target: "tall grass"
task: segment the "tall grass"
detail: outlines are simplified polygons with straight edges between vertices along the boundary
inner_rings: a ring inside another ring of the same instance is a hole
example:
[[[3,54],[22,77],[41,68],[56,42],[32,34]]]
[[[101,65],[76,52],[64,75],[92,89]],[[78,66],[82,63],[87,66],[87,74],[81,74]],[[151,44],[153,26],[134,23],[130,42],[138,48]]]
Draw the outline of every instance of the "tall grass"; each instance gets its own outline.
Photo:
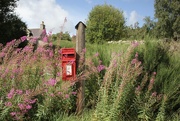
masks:
[[[121,56],[120,62],[117,55],[116,55],[114,59],[112,58],[103,78],[103,82],[99,90],[99,94],[96,109],[93,116],[92,120],[136,120],[149,121],[153,120],[162,121],[176,119],[179,115],[179,106],[180,102],[179,97],[179,91],[180,87],[179,82],[179,74],[180,70],[179,66],[180,64],[175,56],[169,53],[169,47],[161,42],[150,41],[146,41],[145,44],[139,46],[132,51],[121,54],[126,56]],[[130,65],[135,62],[140,63],[135,70]],[[117,62],[118,66],[112,68],[113,62]],[[130,64],[130,62],[131,58],[132,60]]]
[[[131,47],[124,53],[119,53],[112,55],[111,63],[107,69],[101,86],[99,92],[98,100],[95,112],[92,120],[109,120],[107,121],[114,120],[123,120],[123,115],[125,115],[126,109],[131,108],[126,104],[131,100],[133,95],[130,93],[135,91],[133,89],[135,85],[136,79],[141,72],[142,70],[141,66],[141,62],[139,62],[137,56],[132,60],[132,63],[130,60],[130,55],[131,55],[133,51],[133,47]]]

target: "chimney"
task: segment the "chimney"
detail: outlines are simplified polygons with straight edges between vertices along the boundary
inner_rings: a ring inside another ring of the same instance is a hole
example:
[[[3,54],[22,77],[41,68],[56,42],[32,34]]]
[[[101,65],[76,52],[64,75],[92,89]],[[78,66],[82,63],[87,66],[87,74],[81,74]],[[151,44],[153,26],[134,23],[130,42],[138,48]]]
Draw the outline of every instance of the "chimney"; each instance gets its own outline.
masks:
[[[45,29],[44,21],[42,21],[42,23],[40,25],[40,29],[43,30]]]

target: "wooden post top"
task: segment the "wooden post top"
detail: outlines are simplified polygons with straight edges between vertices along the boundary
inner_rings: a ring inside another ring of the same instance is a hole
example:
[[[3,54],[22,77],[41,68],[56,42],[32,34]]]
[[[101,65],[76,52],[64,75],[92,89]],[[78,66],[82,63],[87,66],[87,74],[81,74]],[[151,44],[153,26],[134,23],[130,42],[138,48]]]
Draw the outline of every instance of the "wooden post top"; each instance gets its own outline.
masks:
[[[79,21],[77,25],[76,24],[75,29],[78,29],[80,23],[82,23],[86,29],[86,25],[81,21]]]

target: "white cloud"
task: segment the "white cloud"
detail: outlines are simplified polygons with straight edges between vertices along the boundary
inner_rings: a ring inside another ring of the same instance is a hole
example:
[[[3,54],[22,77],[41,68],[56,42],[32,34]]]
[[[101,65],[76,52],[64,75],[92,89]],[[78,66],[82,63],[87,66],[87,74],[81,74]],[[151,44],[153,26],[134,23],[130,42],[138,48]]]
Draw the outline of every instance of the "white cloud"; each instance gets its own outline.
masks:
[[[131,11],[130,14],[127,14],[127,12],[124,12],[125,19],[126,17],[127,19],[127,25],[129,26],[130,25],[134,25],[134,23],[141,21],[142,21],[143,17],[140,15],[134,10],[135,11]]]
[[[47,31],[51,31],[51,29],[53,33],[56,33],[60,31],[61,29],[60,27],[63,25],[65,17],[67,18],[67,21],[64,26],[63,31],[73,32],[74,30],[74,26],[72,22],[73,21],[68,20],[69,15],[67,11],[62,8],[61,6],[56,3],[56,0],[21,0],[17,3],[18,5],[18,7],[16,9],[16,13],[21,17],[23,21],[27,23],[29,29],[30,28],[39,28],[42,21],[45,23]]]
[[[139,16],[136,11],[132,11],[130,14],[129,20],[129,24],[133,24],[134,26],[134,22],[135,24],[138,20],[138,16]]]

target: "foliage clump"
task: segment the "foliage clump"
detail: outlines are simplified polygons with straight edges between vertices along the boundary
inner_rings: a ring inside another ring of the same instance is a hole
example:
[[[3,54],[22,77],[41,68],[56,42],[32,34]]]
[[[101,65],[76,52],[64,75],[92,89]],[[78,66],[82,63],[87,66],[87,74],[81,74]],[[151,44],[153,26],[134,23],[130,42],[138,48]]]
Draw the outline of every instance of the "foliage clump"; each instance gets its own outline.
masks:
[[[87,37],[87,41],[93,43],[103,43],[108,41],[117,40],[121,39],[124,35],[125,19],[123,15],[123,12],[118,9],[117,9],[110,5],[105,4],[103,5],[99,5],[95,6],[89,14],[87,22],[87,31],[86,33]]]

